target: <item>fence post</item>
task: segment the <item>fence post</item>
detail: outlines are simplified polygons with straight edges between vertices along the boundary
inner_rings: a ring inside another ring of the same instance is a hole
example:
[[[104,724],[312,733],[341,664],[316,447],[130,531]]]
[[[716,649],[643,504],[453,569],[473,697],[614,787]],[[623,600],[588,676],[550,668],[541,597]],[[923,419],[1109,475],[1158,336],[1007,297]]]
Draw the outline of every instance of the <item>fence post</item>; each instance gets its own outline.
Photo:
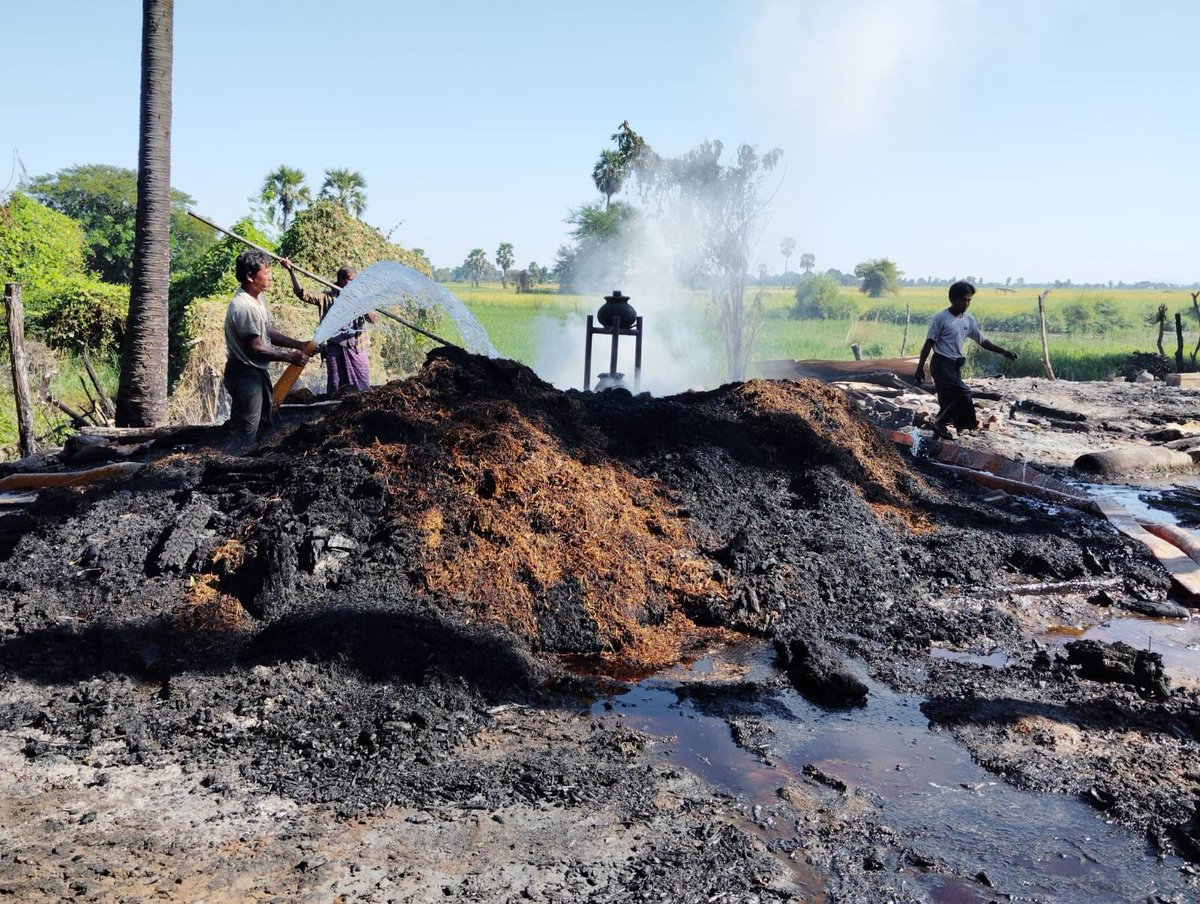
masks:
[[[1177,311],[1174,316],[1177,341],[1176,354],[1175,352],[1177,373],[1182,373],[1184,366],[1183,362],[1184,354],[1184,342],[1183,337],[1182,314]]]
[[[21,457],[28,457],[36,451],[33,423],[33,414],[28,383],[28,361],[25,349],[24,334],[24,315],[21,297],[21,285],[17,283],[6,283],[4,298],[6,322],[9,341],[13,388],[17,412],[19,446]]]
[[[1048,289],[1038,295],[1038,310],[1040,331],[1042,350],[1042,361],[1045,374],[1048,379],[1052,380],[1056,379],[1051,365],[1048,347],[1047,333],[1044,303],[1045,300],[1052,290]]]

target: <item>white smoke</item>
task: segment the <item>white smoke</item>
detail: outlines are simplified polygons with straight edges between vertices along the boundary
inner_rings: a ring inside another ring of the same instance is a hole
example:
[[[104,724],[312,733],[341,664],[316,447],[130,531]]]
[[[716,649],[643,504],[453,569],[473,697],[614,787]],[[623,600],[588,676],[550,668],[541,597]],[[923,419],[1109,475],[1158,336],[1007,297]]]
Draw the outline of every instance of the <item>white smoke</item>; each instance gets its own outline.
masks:
[[[541,321],[534,370],[558,388],[583,388],[587,314],[595,314],[603,302],[603,297],[618,289],[629,297],[638,314],[643,317],[643,348],[640,390],[662,395],[713,385],[724,366],[706,338],[708,331],[701,319],[710,316],[705,304],[692,292],[678,287],[668,240],[657,221],[641,218],[632,226],[625,245],[628,256],[615,263],[609,273],[589,273],[582,285],[595,289],[590,307],[586,300],[580,313],[559,321]],[[612,337],[598,334],[593,337],[591,376],[593,387],[598,376],[609,371]],[[618,345],[618,370],[629,386],[633,390],[635,337],[621,335]]]
[[[843,142],[864,136],[913,92],[920,94],[923,84],[932,85],[938,74],[951,71],[959,65],[943,42],[955,13],[969,10],[969,3],[949,3],[944,0],[843,0],[835,3],[818,0],[772,0],[760,6],[740,49],[741,59],[756,81],[759,96],[782,114],[804,124],[803,133]]]

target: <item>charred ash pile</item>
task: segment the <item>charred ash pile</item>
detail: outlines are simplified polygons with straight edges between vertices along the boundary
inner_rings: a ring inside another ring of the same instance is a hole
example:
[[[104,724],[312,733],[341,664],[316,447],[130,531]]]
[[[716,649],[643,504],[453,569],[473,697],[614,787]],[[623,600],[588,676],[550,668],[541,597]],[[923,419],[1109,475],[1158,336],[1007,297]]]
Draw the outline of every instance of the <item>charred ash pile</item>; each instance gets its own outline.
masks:
[[[893,685],[909,685],[931,642],[1017,641],[1017,624],[995,606],[950,607],[931,604],[963,587],[1001,588],[1007,582],[1118,575],[1129,594],[1163,595],[1168,583],[1160,568],[1085,516],[986,505],[982,492],[915,471],[839,392],[814,381],[752,382],[660,399],[619,390],[595,394],[558,391],[516,363],[439,349],[416,378],[359,395],[242,458],[176,453],[122,483],[46,493],[31,514],[33,526],[0,565],[0,671],[44,685],[47,699],[4,708],[0,720],[9,728],[33,724],[53,740],[32,742],[26,755],[92,756],[98,738],[120,739],[114,763],[193,757],[232,763],[247,777],[297,799],[337,801],[347,812],[468,791],[496,800],[545,792],[531,774],[458,774],[453,751],[488,723],[488,707],[502,700],[558,699],[591,686],[571,668],[582,662],[611,675],[645,674],[725,636],[749,635],[777,641],[794,682],[817,697],[835,687],[841,658],[852,654]],[[621,780],[615,772],[580,785],[610,795]]]

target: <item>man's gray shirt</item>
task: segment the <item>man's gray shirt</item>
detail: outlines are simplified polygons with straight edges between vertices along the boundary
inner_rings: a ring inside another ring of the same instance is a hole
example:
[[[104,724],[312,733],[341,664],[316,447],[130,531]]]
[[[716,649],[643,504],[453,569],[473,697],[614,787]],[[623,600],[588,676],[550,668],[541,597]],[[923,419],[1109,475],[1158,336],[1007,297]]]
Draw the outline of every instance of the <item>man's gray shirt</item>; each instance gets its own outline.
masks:
[[[248,350],[249,339],[254,336],[259,336],[269,345],[270,318],[265,305],[260,299],[256,299],[243,289],[239,289],[230,301],[225,318],[225,338],[228,358],[267,371],[270,361],[253,357]]]
[[[974,318],[967,311],[956,317],[949,309],[942,309],[931,319],[926,337],[934,342],[933,351],[937,354],[953,359],[964,357],[964,343],[968,337],[981,344],[983,337]]]

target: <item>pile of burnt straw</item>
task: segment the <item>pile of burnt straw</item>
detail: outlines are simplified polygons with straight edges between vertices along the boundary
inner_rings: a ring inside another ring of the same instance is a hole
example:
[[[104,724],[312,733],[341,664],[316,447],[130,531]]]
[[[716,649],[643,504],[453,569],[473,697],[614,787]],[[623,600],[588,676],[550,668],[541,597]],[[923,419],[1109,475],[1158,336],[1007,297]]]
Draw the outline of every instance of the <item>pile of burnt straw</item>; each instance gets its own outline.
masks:
[[[152,658],[209,656],[303,634],[315,654],[349,643],[345,632],[358,630],[382,669],[407,661],[418,674],[432,662],[458,672],[535,673],[560,653],[587,655],[640,669],[665,665],[717,632],[776,634],[854,632],[916,647],[961,630],[1002,635],[1004,626],[948,624],[915,604],[950,577],[968,581],[1007,571],[1048,578],[1111,568],[1121,544],[1094,536],[1087,556],[1060,518],[1032,530],[1013,516],[930,488],[838,392],[815,382],[751,382],[657,400],[617,390],[596,395],[557,391],[520,364],[441,349],[414,379],[364,393],[243,458],[178,454],[123,484],[51,495],[35,513],[39,525],[0,566],[0,585],[10,592],[0,620],[18,632],[68,619],[93,628],[110,625],[154,634]],[[1127,573],[1151,583],[1159,579],[1143,567]]]

